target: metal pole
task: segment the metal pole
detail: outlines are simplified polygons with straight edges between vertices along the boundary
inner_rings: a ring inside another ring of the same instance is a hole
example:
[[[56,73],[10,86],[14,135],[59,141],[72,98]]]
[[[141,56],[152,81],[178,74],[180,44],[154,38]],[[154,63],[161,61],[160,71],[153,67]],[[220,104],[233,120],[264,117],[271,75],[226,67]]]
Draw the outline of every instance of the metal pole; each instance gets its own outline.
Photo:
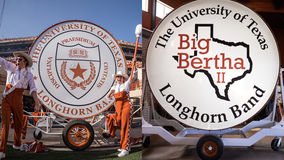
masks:
[[[155,29],[156,25],[156,3],[157,1],[156,0],[152,0],[152,4],[151,17],[151,30]]]

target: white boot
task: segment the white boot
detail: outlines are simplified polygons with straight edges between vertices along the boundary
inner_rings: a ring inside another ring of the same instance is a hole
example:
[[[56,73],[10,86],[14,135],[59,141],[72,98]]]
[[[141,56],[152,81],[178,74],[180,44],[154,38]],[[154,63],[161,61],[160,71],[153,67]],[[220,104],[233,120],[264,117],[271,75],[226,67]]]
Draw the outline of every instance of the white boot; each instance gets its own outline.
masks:
[[[119,149],[121,148],[117,149],[117,151],[121,152],[122,151],[125,149]],[[131,148],[128,150],[131,151]]]
[[[5,158],[5,153],[1,152],[0,153],[0,159]]]
[[[18,150],[24,151],[23,144],[21,146],[17,146],[13,145],[13,149],[17,149]]]
[[[123,157],[129,154],[129,152],[123,149],[122,149],[121,153],[118,154],[118,157]]]
[[[21,146],[17,146],[13,145],[13,149],[15,149],[19,150]]]

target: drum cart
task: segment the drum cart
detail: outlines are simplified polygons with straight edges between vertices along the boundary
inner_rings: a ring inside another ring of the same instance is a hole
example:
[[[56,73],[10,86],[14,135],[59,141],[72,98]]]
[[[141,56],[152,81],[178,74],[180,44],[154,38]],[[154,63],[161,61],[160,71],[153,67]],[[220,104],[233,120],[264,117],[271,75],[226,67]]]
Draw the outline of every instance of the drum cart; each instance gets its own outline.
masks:
[[[91,124],[83,119],[68,119],[64,117],[58,116],[55,113],[47,111],[46,114],[47,115],[33,116],[30,112],[24,111],[30,118],[37,118],[39,119],[37,123],[33,124],[28,121],[28,125],[36,129],[33,133],[34,139],[40,140],[42,136],[42,133],[49,134],[58,135],[62,135],[63,143],[69,148],[75,151],[81,151],[87,149],[93,142],[96,134],[101,134],[94,130],[103,130],[102,136],[106,139],[110,137],[106,122],[106,114],[109,114],[109,112],[105,111],[95,116],[94,122],[95,123]],[[139,105],[132,105],[135,106],[140,106],[133,114],[139,111],[142,107]],[[115,144],[117,141],[115,138]]]
[[[109,113],[108,112],[104,112],[97,115],[93,124],[91,124],[83,119],[68,119],[63,117],[57,116],[53,113],[48,111],[47,110],[46,115],[34,116],[29,112],[24,111],[28,116],[29,114],[29,118],[37,118],[39,119],[37,123],[35,124],[28,122],[28,125],[36,129],[33,133],[34,138],[38,140],[40,140],[42,136],[42,133],[49,134],[57,135],[61,135],[65,145],[69,148],[73,150],[78,151],[84,150],[90,146],[93,142],[94,138],[94,129],[103,129],[104,133],[101,135],[105,138],[109,138],[109,136],[105,121],[105,114]]]
[[[259,121],[253,121],[246,125],[242,128],[230,128],[228,129],[211,131],[207,130],[203,130],[185,127],[175,120],[170,120],[160,116],[154,109],[153,94],[150,95],[151,106],[146,98],[143,102],[142,134],[144,134],[143,141],[143,147],[147,148],[150,144],[150,134],[157,134],[167,141],[173,145],[196,145],[196,149],[198,154],[201,159],[218,159],[223,155],[224,146],[250,146],[266,136],[275,136],[271,143],[271,147],[274,151],[278,151],[280,149],[281,145],[282,136],[284,136],[284,121],[283,117],[279,122],[275,121],[276,108],[277,96],[277,89],[275,89],[275,95],[273,109],[269,116]],[[282,96],[282,100],[284,100],[283,75],[284,68],[281,68],[279,76],[280,83]],[[171,126],[175,128],[179,133],[176,135],[174,135],[162,127],[165,126]],[[260,128],[258,131],[249,137],[245,136],[248,132],[256,128]],[[240,138],[233,138],[229,135],[239,135]],[[200,137],[190,137],[190,135],[203,135]],[[145,93],[145,88],[143,88],[143,93]]]

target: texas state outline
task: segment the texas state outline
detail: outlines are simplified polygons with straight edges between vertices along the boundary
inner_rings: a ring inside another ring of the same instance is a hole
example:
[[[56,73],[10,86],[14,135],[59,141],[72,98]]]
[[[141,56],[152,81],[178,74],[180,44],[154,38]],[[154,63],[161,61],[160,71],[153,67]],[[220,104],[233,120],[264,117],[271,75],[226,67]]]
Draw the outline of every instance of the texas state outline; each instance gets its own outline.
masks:
[[[198,27],[201,26],[201,27],[208,26],[211,28],[211,37],[213,42],[215,42],[229,46],[242,46],[246,48],[247,52],[247,57],[249,64],[249,69],[245,70],[242,75],[238,76],[234,78],[229,82],[227,84],[224,91],[224,95],[223,97],[220,93],[220,91],[216,84],[215,84],[211,75],[207,70],[202,69],[196,70],[191,74],[186,70],[188,69],[184,69],[184,73],[190,77],[193,78],[195,77],[196,73],[200,72],[205,74],[208,78],[211,85],[215,90],[215,92],[218,98],[225,100],[230,101],[228,94],[229,89],[232,84],[237,81],[240,80],[246,76],[246,74],[247,74],[251,73],[253,65],[253,64],[252,60],[250,56],[249,45],[243,42],[236,42],[238,43],[230,42],[226,42],[228,41],[218,39],[213,37],[213,24],[196,24],[195,27],[195,32],[198,36]],[[178,56],[172,56],[177,62],[178,62]],[[197,56],[197,53],[195,53],[194,56]]]

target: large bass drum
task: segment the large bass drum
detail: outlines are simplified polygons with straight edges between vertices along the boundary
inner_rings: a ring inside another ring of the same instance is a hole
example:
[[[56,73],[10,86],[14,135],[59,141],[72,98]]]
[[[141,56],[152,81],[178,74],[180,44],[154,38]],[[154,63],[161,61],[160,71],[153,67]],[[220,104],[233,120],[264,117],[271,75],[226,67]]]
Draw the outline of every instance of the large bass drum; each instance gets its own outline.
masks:
[[[188,3],[176,9],[169,14],[162,20],[153,33],[148,44],[146,60],[146,72],[150,87],[155,97],[162,107],[173,117],[177,120],[189,126],[200,129],[209,130],[219,130],[235,126],[249,119],[258,113],[265,105],[274,91],[279,72],[279,53],[275,39],[271,31],[265,22],[253,11],[247,7],[234,1],[214,0],[201,0]]]

